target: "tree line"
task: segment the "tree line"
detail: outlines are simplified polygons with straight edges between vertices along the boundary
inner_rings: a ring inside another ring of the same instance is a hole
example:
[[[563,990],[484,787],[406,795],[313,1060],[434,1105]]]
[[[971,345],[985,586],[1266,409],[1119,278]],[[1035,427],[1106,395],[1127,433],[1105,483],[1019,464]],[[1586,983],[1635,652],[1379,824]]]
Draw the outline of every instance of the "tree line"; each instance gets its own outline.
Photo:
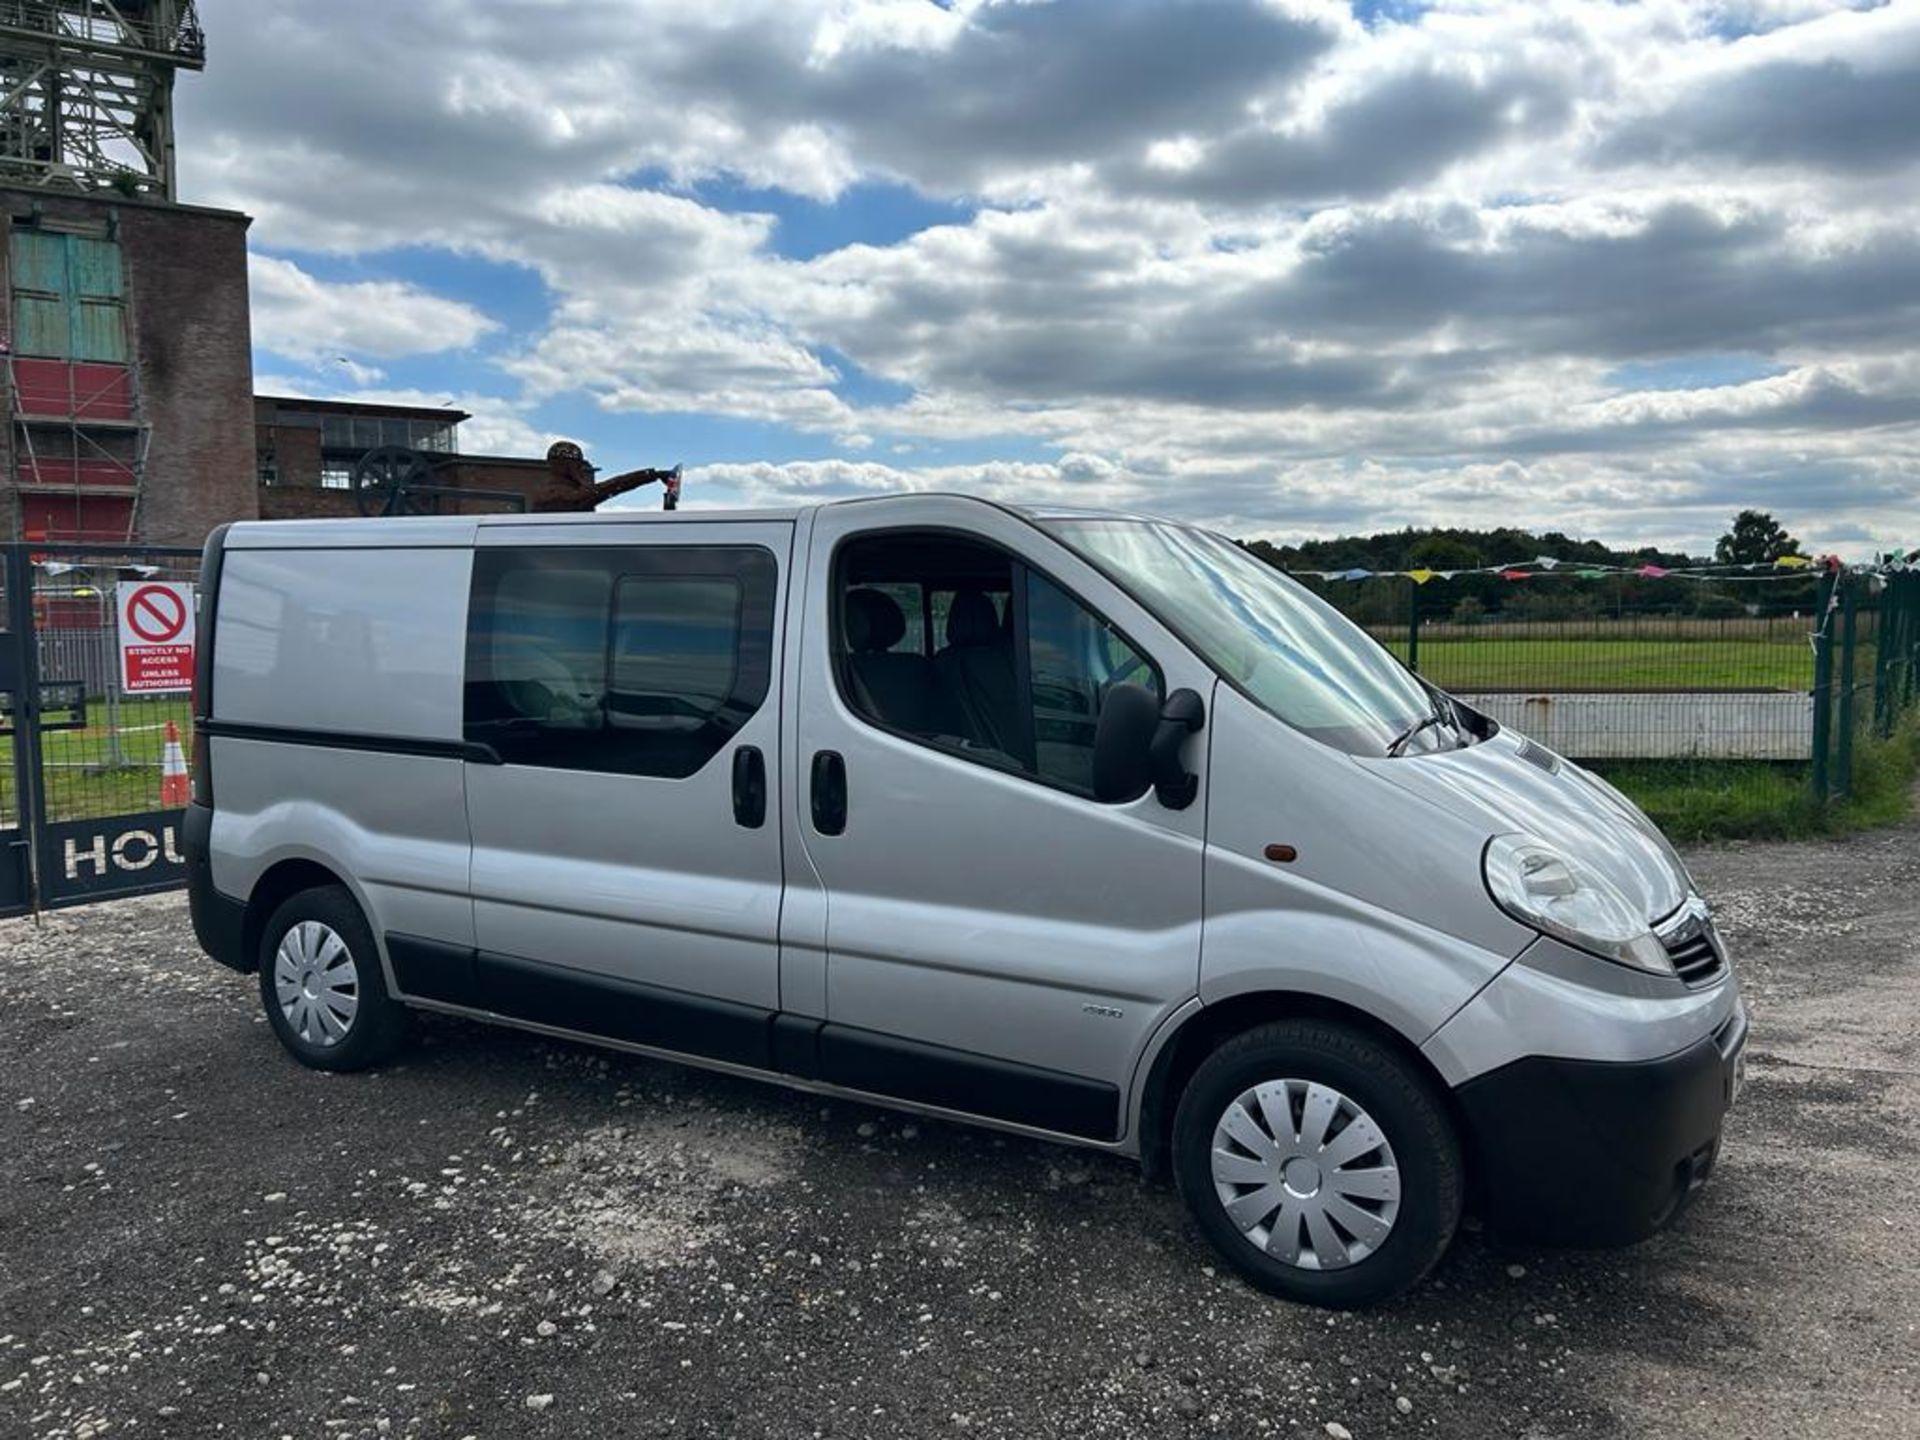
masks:
[[[1650,578],[1616,574],[1586,580],[1559,572],[1546,579],[1509,580],[1497,574],[1461,574],[1415,588],[1403,577],[1334,582],[1314,578],[1313,572],[1430,570],[1435,572],[1468,571],[1547,558],[1564,571],[1587,567],[1676,569],[1705,564],[1770,565],[1783,556],[1803,554],[1799,541],[1766,511],[1745,510],[1735,517],[1709,557],[1647,546],[1623,549],[1553,531],[1539,532],[1511,527],[1479,530],[1453,527],[1402,530],[1280,546],[1266,539],[1242,542],[1251,554],[1295,575],[1363,624],[1404,623],[1414,602],[1423,619],[1469,623],[1491,617],[1534,620],[1594,618],[1623,614],[1687,615],[1711,618],[1804,611],[1815,603],[1817,581],[1811,576],[1760,585],[1731,581]]]

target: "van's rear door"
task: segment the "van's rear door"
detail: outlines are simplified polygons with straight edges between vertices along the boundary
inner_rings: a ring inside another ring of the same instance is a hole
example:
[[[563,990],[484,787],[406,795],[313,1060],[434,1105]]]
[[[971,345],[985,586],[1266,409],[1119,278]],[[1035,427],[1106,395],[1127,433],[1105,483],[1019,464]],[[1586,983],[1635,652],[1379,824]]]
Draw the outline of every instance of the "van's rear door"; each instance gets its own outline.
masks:
[[[767,1065],[768,1017],[779,1007],[778,930],[782,886],[779,669],[791,522],[674,519],[580,525],[482,526],[475,558],[465,687],[466,795],[472,837],[477,1003],[504,1015],[759,1067]]]

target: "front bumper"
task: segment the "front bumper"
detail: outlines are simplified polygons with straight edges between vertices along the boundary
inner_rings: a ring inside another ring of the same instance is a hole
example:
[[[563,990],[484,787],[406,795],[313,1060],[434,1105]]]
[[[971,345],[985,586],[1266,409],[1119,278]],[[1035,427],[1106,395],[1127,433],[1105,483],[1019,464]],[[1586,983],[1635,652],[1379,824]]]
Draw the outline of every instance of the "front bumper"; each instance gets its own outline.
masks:
[[[1501,1238],[1551,1244],[1600,1247],[1633,1243],[1659,1230],[1680,1212],[1712,1170],[1725,1114],[1736,1090],[1748,1025],[1741,1006],[1712,1034],[1664,1058],[1642,1061],[1590,1061],[1535,1056],[1519,1059],[1456,1089],[1488,1224]]]

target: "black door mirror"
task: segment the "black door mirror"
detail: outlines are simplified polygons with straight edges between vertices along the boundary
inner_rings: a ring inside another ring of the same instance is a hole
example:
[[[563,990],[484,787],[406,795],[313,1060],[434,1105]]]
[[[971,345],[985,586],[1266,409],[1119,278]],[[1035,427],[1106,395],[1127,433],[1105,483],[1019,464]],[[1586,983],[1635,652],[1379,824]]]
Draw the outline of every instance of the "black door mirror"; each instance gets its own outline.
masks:
[[[1092,781],[1095,798],[1103,803],[1124,803],[1138,798],[1152,785],[1151,746],[1160,721],[1160,704],[1149,690],[1137,684],[1123,683],[1112,686],[1104,696],[1097,722],[1092,760]]]
[[[1160,803],[1168,809],[1185,809],[1197,797],[1198,778],[1184,768],[1180,755],[1186,738],[1204,727],[1204,704],[1196,691],[1183,688],[1172,693],[1163,706],[1147,688],[1125,682],[1108,690],[1097,723],[1093,756],[1094,797],[1104,803],[1122,803],[1136,799],[1152,786]]]

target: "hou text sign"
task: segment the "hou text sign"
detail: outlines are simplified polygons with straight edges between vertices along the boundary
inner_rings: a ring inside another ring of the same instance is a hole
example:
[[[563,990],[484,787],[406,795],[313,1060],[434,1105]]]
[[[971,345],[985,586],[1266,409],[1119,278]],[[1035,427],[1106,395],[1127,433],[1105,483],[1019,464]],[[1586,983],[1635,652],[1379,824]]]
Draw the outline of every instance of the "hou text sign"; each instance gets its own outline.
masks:
[[[195,622],[193,585],[185,583],[134,581],[117,584],[116,600],[122,691],[130,695],[188,691],[191,687],[194,665]]]

